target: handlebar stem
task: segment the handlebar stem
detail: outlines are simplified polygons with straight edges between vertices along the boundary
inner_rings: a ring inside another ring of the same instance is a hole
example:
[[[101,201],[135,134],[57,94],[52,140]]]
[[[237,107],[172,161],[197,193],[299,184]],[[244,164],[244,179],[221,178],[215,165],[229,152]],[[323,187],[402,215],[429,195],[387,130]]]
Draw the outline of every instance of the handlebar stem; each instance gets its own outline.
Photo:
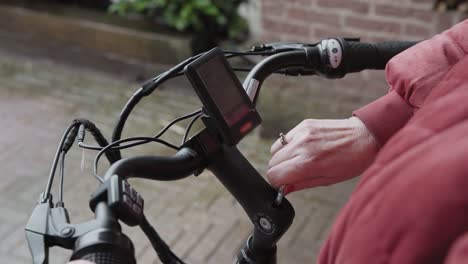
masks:
[[[295,214],[292,206],[285,198],[279,206],[275,206],[274,203],[277,193],[263,178],[240,152],[235,146],[222,145],[220,151],[211,157],[212,162],[208,166],[208,168],[237,200],[243,208],[255,227],[250,244],[251,251],[260,252],[268,251],[275,247],[277,242],[287,230],[292,223]]]

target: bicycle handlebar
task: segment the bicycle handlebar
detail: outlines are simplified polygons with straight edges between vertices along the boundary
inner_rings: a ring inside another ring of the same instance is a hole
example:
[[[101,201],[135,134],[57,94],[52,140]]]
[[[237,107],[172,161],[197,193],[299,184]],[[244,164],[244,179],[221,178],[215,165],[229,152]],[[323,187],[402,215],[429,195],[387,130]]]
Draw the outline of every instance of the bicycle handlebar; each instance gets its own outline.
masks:
[[[195,151],[187,147],[181,149],[174,155],[169,157],[161,156],[140,156],[123,159],[113,164],[107,171],[104,177],[106,179],[113,175],[117,175],[122,178],[126,179],[131,178],[142,178],[161,181],[169,181],[178,180],[189,176],[204,166],[204,160]]]
[[[294,67],[301,67],[307,70],[313,70],[317,73],[323,76],[331,79],[344,77],[347,73],[357,72],[368,69],[384,69],[389,60],[399,53],[418,43],[419,42],[409,42],[397,41],[377,43],[363,43],[355,40],[340,38],[326,39],[315,45],[305,45],[296,47],[296,50],[282,52],[266,58],[255,66],[248,74],[243,83],[244,88],[254,104],[256,103],[260,87],[265,79],[274,72],[282,69]]]

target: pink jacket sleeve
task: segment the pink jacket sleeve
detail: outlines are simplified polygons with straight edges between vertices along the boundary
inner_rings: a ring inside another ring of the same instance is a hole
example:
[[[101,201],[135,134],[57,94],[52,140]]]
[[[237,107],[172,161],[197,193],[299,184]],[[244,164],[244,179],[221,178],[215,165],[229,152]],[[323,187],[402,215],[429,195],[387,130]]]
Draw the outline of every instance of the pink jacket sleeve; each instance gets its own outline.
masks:
[[[390,87],[390,92],[386,95],[367,105],[353,112],[353,114],[362,120],[381,146],[385,144],[388,139],[401,128],[424,103],[426,98],[434,87],[441,81],[447,71],[463,57],[468,53],[468,18],[448,30],[416,45],[392,58],[386,68],[386,77]]]
[[[467,263],[468,259],[468,234],[465,234],[456,240],[454,244],[451,246],[448,254],[444,262],[444,264],[460,264]]]

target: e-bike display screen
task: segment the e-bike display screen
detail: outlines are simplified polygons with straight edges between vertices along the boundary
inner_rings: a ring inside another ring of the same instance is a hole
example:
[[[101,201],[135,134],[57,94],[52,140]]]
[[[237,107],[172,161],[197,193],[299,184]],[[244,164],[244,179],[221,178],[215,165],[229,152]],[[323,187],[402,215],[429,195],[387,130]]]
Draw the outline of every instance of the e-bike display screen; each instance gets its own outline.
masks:
[[[237,144],[240,140],[244,136],[259,124],[261,120],[256,110],[223,54],[217,47],[186,66],[185,73],[201,100],[204,106],[204,111],[210,116],[203,119],[208,128],[216,130],[225,142],[231,145]]]

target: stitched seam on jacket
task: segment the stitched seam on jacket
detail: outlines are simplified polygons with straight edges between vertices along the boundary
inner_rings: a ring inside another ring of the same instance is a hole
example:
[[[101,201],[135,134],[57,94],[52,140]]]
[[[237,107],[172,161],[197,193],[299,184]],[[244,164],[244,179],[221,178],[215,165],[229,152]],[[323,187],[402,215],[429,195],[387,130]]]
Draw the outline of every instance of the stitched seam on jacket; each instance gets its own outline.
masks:
[[[413,89],[408,89],[408,97],[408,101],[411,106],[419,108],[423,105],[425,100],[429,95],[432,92],[433,88],[437,87],[439,84],[443,79],[443,77],[437,82],[432,84],[432,87],[429,92],[424,98],[424,99],[420,104],[416,104],[414,101],[413,93],[416,92],[416,88],[414,87],[416,83],[425,81],[431,77],[444,71],[445,67],[440,67],[438,68],[432,72],[422,77],[416,79],[411,82],[410,81],[409,87],[413,87]],[[413,92],[409,92],[410,90]]]
[[[447,35],[449,39],[449,41],[453,44],[454,44],[455,47],[459,49],[458,50],[467,55],[468,51],[465,51],[465,50],[461,44],[457,41],[456,41],[452,35],[452,32],[448,32],[450,33],[447,33]]]

